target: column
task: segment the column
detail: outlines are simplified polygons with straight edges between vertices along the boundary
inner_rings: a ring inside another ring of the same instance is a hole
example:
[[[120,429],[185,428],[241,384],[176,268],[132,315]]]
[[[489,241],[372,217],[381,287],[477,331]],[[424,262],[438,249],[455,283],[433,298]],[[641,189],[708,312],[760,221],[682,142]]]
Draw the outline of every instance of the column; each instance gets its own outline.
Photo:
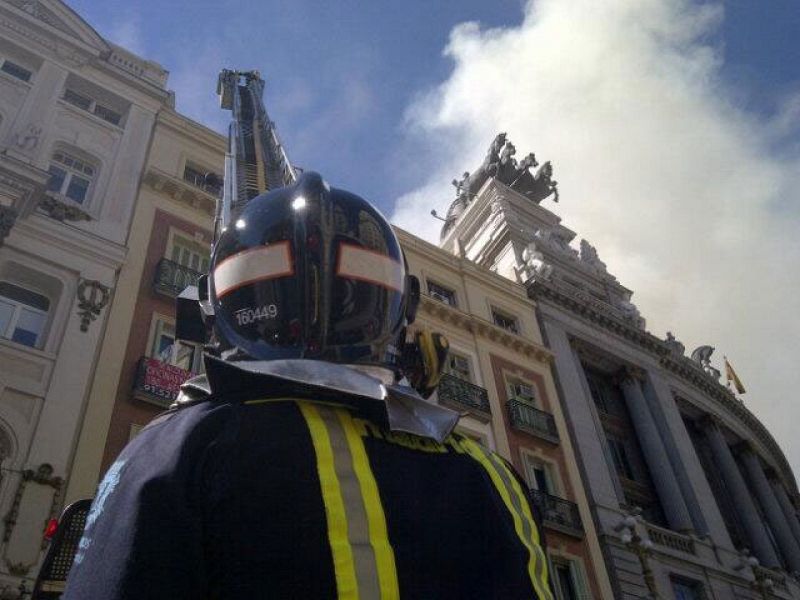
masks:
[[[680,448],[674,437],[675,428],[671,427],[667,419],[666,410],[673,410],[673,423],[683,430],[684,426],[671,393],[661,398],[656,390],[653,379],[653,374],[649,373],[650,377],[643,387],[644,394],[651,414],[659,431],[662,442],[673,469],[696,532],[701,536],[709,534],[709,528],[696,494],[694,486],[684,462]],[[691,441],[683,450],[692,450]]]
[[[668,521],[673,529],[683,532],[693,531],[693,524],[677,480],[654,419],[648,407],[642,390],[640,378],[630,370],[626,370],[621,383],[622,392],[649,470]]]
[[[762,565],[768,567],[779,567],[780,563],[757,511],[755,505],[732,453],[717,423],[711,419],[707,419],[705,425],[705,434],[727,489],[731,495],[741,518],[753,553],[759,560]]]
[[[742,461],[752,489],[762,508],[778,546],[789,567],[789,571],[800,572],[800,547],[794,537],[788,522],[769,484],[759,459],[752,449],[745,446],[741,453]]]
[[[798,519],[796,511],[789,498],[788,494],[779,480],[773,479],[769,481],[775,494],[798,544],[800,544],[800,522]]]

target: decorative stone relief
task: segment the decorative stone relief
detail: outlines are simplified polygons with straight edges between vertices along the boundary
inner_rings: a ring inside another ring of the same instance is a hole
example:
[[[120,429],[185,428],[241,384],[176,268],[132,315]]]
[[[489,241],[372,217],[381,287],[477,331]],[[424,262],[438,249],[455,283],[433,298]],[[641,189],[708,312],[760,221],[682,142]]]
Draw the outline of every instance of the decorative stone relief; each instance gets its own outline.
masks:
[[[4,561],[11,574],[17,576],[25,576],[39,559],[39,554],[46,543],[43,539],[34,538],[30,527],[42,526],[51,519],[56,518],[63,489],[63,479],[53,475],[53,466],[44,462],[35,470],[29,469],[22,472],[22,476],[10,510],[4,519],[3,541],[6,545]],[[14,535],[17,525],[25,525],[18,535]]]
[[[2,247],[5,239],[9,234],[17,218],[17,211],[12,207],[4,206],[0,205],[0,247]]]
[[[20,150],[27,151],[31,151],[35,150],[39,143],[42,132],[42,128],[34,123],[30,123],[22,130],[13,134],[13,142]]]
[[[76,206],[64,202],[51,195],[47,194],[39,203],[38,208],[43,212],[52,218],[58,221],[87,221],[91,220],[89,214]]]
[[[81,323],[80,327],[81,331],[86,332],[91,322],[97,318],[110,299],[110,288],[94,280],[81,279],[78,285],[77,295],[79,300],[78,313],[81,318]]]

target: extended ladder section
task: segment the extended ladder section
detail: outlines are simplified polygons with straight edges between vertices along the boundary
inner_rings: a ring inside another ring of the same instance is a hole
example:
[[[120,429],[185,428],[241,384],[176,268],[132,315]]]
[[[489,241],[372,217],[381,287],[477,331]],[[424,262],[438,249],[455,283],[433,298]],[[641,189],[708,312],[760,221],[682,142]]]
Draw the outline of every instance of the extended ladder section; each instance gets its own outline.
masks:
[[[263,101],[264,82],[257,71],[244,72],[225,69],[219,75],[217,90],[222,108],[232,111],[232,120],[229,127],[228,150],[226,154],[223,199],[215,225],[215,238],[220,226],[224,228],[249,200],[266,191],[292,184],[297,178],[296,170],[289,160],[275,128],[266,111]]]

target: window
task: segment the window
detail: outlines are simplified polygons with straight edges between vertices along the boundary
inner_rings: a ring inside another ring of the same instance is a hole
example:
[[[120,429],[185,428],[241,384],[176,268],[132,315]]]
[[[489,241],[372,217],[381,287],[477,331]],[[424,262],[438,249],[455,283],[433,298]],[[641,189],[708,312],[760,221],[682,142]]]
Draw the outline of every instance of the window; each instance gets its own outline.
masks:
[[[91,183],[95,176],[95,168],[86,161],[58,149],[53,155],[49,169],[50,175],[47,190],[64,196],[80,204],[85,204]]]
[[[508,384],[509,400],[516,400],[535,406],[536,402],[536,396],[534,388],[532,384],[516,380],[511,380]]]
[[[630,463],[624,442],[613,437],[607,436],[608,445],[615,468],[620,475],[630,480],[635,480],[634,473]]]
[[[552,495],[556,495],[555,489],[548,465],[545,464],[523,452],[524,465],[528,482],[533,489]]]
[[[222,180],[217,174],[186,163],[184,170],[183,179],[191,184],[212,194],[217,195],[220,191],[220,185]],[[212,185],[210,182],[212,178],[209,175],[214,177],[218,183]]]
[[[453,307],[457,307],[455,292],[452,290],[431,281],[428,281],[428,291],[430,296],[434,299]]]
[[[583,590],[583,579],[580,571],[580,567],[576,561],[567,559],[562,557],[552,557],[551,561],[554,587],[556,592],[556,596],[558,600],[578,600],[586,596]]]
[[[122,115],[118,112],[108,107],[98,103],[94,98],[71,89],[67,88],[63,97],[64,101],[85,111],[89,112],[114,125],[119,125],[122,119]]]
[[[0,280],[0,336],[30,347],[39,347],[47,320],[50,302],[47,297],[19,286]]]
[[[448,356],[448,362],[446,372],[462,380],[470,382],[472,381],[470,364],[469,358],[451,352]]]
[[[492,307],[492,317],[494,324],[502,328],[515,334],[519,334],[520,329],[519,328],[518,320],[514,317],[500,311]]]
[[[706,598],[702,584],[699,582],[681,578],[672,578],[672,584],[675,600],[703,600]]]
[[[204,272],[208,271],[210,253],[208,247],[204,245],[180,236],[174,236],[170,257],[172,261],[198,272]]]
[[[3,60],[0,70],[22,81],[28,82],[32,76],[32,71],[29,70],[9,60]]]
[[[202,351],[203,346],[181,341],[176,343],[174,325],[159,319],[156,325],[150,356],[193,373],[203,372]]]

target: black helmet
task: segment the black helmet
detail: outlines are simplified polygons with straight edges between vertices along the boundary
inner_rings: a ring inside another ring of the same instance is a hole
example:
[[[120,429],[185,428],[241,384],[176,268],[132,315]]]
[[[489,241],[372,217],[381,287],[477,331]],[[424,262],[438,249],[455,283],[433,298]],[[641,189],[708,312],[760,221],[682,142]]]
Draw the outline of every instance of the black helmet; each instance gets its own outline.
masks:
[[[215,333],[224,355],[261,360],[304,358],[351,364],[370,364],[400,370],[405,328],[413,319],[419,297],[418,280],[408,275],[404,256],[396,235],[387,221],[370,203],[353,194],[329,186],[317,173],[304,173],[295,185],[268,192],[250,200],[239,214],[233,216],[214,247],[209,280],[210,299],[213,307]]]

